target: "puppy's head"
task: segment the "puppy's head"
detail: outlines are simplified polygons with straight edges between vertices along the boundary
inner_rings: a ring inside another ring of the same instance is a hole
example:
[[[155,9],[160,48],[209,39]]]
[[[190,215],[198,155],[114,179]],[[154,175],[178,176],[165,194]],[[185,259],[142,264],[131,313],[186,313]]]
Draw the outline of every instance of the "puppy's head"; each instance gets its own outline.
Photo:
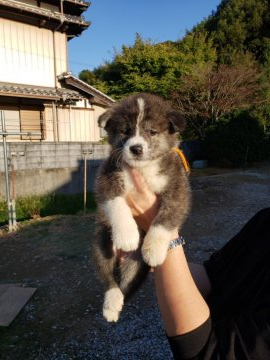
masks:
[[[182,115],[178,112],[172,109],[171,105],[163,100],[159,97],[152,95],[143,93],[130,96],[120,101],[100,116],[99,121],[99,126],[104,128],[108,135],[108,141],[117,154],[122,157],[123,161],[133,167],[138,167],[146,165],[150,161],[158,158],[170,151],[177,141],[177,134],[183,130],[185,125],[185,121]]]

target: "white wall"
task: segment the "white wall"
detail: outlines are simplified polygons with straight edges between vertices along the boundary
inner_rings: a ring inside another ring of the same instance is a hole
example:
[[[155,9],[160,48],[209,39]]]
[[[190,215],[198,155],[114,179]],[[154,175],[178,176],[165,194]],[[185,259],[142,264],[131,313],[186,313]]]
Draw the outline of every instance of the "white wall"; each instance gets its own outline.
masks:
[[[56,74],[59,75],[63,73],[63,72],[67,72],[68,65],[67,64],[67,41],[66,34],[58,32],[54,32],[55,40],[55,48],[56,68]],[[57,87],[61,87],[60,83],[57,80],[56,85]]]
[[[45,107],[44,113],[45,131],[45,141],[51,141],[51,142],[55,141],[54,136],[53,117],[53,109],[50,105],[50,107]]]
[[[57,125],[59,137],[59,141],[83,142],[88,141],[100,141],[100,129],[98,126],[96,109],[77,109],[73,107],[69,108],[69,107],[62,108],[58,106],[57,111],[58,118]],[[45,141],[54,141],[53,113],[52,107],[45,107],[45,115],[46,137]]]
[[[0,81],[4,82],[25,84],[51,87],[55,87],[54,60],[54,36],[52,31],[21,23],[0,18]],[[67,59],[66,38],[65,34],[59,33],[55,33],[56,70],[58,75],[67,70]]]

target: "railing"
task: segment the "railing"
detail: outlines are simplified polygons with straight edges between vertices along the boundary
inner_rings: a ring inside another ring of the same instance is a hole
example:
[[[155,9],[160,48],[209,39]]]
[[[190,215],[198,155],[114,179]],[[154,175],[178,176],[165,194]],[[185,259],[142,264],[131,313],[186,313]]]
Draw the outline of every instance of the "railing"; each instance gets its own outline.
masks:
[[[78,16],[67,14],[62,14],[59,12],[57,12],[42,8],[40,8],[36,6],[28,4],[25,4],[15,0],[0,0],[0,4],[1,4],[14,8],[31,12],[35,14],[37,14],[56,19],[62,23],[66,21],[66,22],[70,22],[80,24],[88,24],[83,16]]]

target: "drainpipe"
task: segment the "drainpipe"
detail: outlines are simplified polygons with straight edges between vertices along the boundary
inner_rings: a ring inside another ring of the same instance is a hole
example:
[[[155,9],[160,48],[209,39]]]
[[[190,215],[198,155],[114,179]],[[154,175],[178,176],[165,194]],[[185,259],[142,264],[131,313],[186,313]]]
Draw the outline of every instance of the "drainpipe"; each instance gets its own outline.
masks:
[[[54,62],[54,72],[55,84],[55,88],[57,88],[57,84],[58,80],[57,78],[56,61],[56,46],[55,33],[60,29],[64,22],[63,5],[62,0],[61,1],[60,5],[61,7],[60,24],[53,30],[52,29],[53,35],[53,44]]]
[[[55,88],[59,87],[57,86],[58,82],[57,75],[57,68],[56,51],[56,43],[55,34],[58,29],[62,26],[63,20],[60,25],[54,30],[52,31],[53,33],[53,45],[54,61],[54,84]]]
[[[69,123],[70,137],[69,141],[72,141],[71,136],[72,132],[71,119],[71,104],[69,104]]]
[[[63,4],[62,0],[60,0],[61,20],[60,24],[53,30],[52,29],[53,37],[53,44],[54,64],[54,85],[57,90],[58,84],[57,73],[57,69],[56,50],[56,42],[55,35],[56,33],[64,23],[63,8]],[[53,101],[53,123],[54,137],[54,141],[58,142],[59,140],[58,121],[58,112],[55,101],[54,103]]]
[[[60,11],[62,15],[63,13],[63,0],[60,0]]]
[[[58,84],[57,73],[57,69],[56,50],[56,41],[55,36],[56,32],[60,29],[64,22],[63,5],[63,0],[60,0],[60,10],[61,14],[60,19],[60,23],[53,31],[52,29],[53,35],[53,44],[54,64],[54,85],[57,90]],[[59,138],[58,119],[58,110],[56,104],[56,102],[53,102],[53,122],[54,140],[55,142],[59,142]]]
[[[53,106],[52,110],[53,120],[53,127],[54,137],[54,141],[57,142],[59,141],[58,122],[58,116],[57,109],[55,101],[53,101],[52,106]]]

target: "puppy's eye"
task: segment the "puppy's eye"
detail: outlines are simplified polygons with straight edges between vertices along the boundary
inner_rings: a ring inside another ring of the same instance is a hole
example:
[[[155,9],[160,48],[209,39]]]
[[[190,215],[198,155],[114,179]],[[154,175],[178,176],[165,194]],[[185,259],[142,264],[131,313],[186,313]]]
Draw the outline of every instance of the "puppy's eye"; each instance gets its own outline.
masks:
[[[123,129],[122,131],[121,129],[121,133],[120,131],[121,135],[126,136],[128,136],[132,134],[132,130],[130,129]]]
[[[153,129],[149,129],[147,132],[150,136],[154,136],[158,134],[158,132],[157,131]]]
[[[132,130],[129,128],[130,129],[126,129],[125,134],[125,135],[129,135],[128,136],[132,134]]]

